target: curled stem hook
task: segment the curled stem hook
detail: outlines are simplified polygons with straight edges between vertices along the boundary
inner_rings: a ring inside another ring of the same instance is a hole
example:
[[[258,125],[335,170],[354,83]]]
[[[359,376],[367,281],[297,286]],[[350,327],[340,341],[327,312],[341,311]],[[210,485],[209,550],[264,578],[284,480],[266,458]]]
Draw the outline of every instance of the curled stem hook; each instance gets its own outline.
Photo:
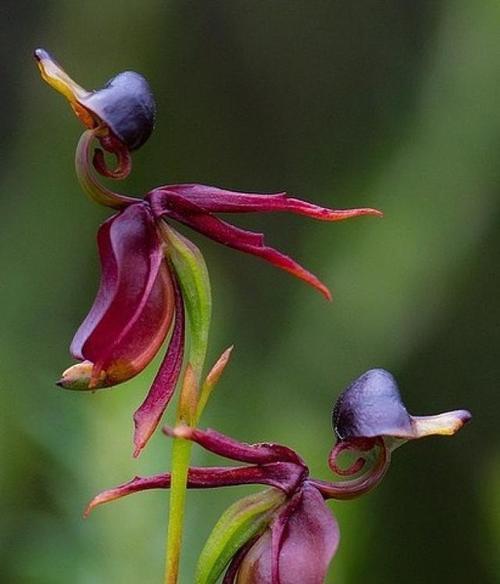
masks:
[[[390,451],[385,444],[383,438],[378,437],[373,439],[340,443],[333,450],[329,458],[329,464],[333,471],[343,476],[351,476],[357,473],[366,466],[367,458],[361,457],[347,469],[340,469],[335,459],[343,452],[350,450],[359,450],[366,452],[376,450],[376,457],[372,465],[360,475],[349,480],[333,482],[311,479],[310,481],[321,493],[326,500],[330,498],[343,500],[355,498],[368,492],[378,485],[389,468],[390,462]]]
[[[136,198],[131,197],[117,193],[109,189],[98,183],[91,170],[91,166],[94,165],[97,171],[106,176],[113,178],[124,178],[129,174],[131,166],[129,153],[124,154],[123,149],[113,150],[118,160],[118,165],[116,169],[110,170],[107,168],[102,150],[98,149],[92,155],[92,145],[93,141],[96,137],[96,129],[88,129],[82,135],[77,146],[75,158],[75,163],[76,173],[81,186],[91,199],[102,205],[116,209],[122,209],[133,203],[137,202]]]

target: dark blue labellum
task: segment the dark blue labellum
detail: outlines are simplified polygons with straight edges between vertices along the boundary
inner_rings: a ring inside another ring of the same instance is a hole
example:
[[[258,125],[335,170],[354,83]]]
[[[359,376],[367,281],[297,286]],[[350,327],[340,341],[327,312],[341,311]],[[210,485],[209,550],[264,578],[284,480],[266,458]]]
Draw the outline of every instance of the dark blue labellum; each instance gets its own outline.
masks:
[[[115,136],[131,150],[137,149],[144,144],[151,134],[154,126],[156,106],[152,92],[148,83],[144,77],[136,72],[127,71],[119,74],[110,80],[102,89],[98,90],[81,100],[82,105],[96,115],[108,126]]]

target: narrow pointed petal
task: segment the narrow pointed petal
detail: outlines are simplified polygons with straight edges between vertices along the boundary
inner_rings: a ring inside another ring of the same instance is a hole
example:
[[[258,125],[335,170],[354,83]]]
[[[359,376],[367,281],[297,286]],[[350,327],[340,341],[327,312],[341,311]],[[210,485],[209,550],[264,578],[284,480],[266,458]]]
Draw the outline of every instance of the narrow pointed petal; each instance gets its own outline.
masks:
[[[185,331],[185,319],[183,302],[177,281],[173,278],[175,301],[175,323],[167,351],[163,361],[150,389],[144,401],[134,414],[134,423],[135,427],[134,436],[134,457],[138,456],[156,428],[175,390],[181,371],[184,353]]]
[[[284,507],[273,521],[269,530],[250,549],[241,564],[234,584],[323,584],[326,576],[329,564],[338,546],[340,536],[338,526],[318,490],[308,484]]]
[[[159,191],[153,191],[148,196],[154,214],[159,217],[164,216],[169,217],[186,225],[212,239],[227,246],[262,258],[275,266],[288,272],[314,287],[329,300],[331,300],[331,294],[327,287],[313,274],[305,269],[293,259],[265,244],[263,235],[236,227],[212,215],[196,204],[173,192]]]
[[[273,487],[285,493],[291,493],[296,486],[299,478],[296,467],[290,464],[282,463],[274,463],[266,466],[257,465],[242,467],[191,467],[188,472],[187,488],[192,489],[204,489],[237,486],[242,485],[264,485]],[[101,492],[89,502],[84,513],[86,517],[96,506],[113,501],[138,492],[155,489],[169,489],[171,485],[171,473],[165,473],[146,477],[137,477],[121,485]]]
[[[167,192],[172,191],[210,212],[237,213],[260,212],[288,212],[324,221],[337,221],[365,215],[383,216],[380,211],[370,208],[346,209],[333,209],[325,208],[303,200],[291,197],[286,192],[272,193],[246,193],[222,189],[216,187],[198,184],[177,184],[164,187],[165,196],[168,197]]]
[[[266,464],[272,462],[289,462],[305,469],[305,463],[297,453],[288,447],[279,444],[265,443],[249,444],[238,441],[230,437],[211,429],[202,430],[198,428],[194,428],[187,426],[179,426],[175,428],[164,427],[163,431],[169,436],[180,438],[193,441],[197,443],[207,450],[216,454],[232,460],[249,463]]]
[[[88,389],[111,386],[131,378],[145,367],[158,351],[169,330],[174,310],[174,295],[171,275],[163,258],[161,244],[152,218],[145,204],[139,203],[130,206],[104,223],[97,234],[102,267],[101,284],[92,309],[78,330],[71,345],[71,353],[75,358],[88,361],[94,364],[91,380]]]
[[[129,481],[111,489],[104,490],[92,499],[86,507],[84,513],[84,517],[87,517],[93,509],[105,503],[111,502],[137,492],[155,489],[166,489],[170,488],[171,478],[170,472],[147,477],[143,477],[137,476]]]
[[[400,444],[402,440],[409,440],[431,435],[451,435],[457,432],[467,422],[471,419],[471,414],[465,410],[458,410],[437,415],[416,417],[409,414],[402,401],[398,386],[394,378],[389,372],[382,369],[371,369],[355,380],[341,395],[338,399],[333,414],[333,425],[338,438],[342,441],[359,438],[368,438],[383,436],[389,438],[387,443],[394,447]],[[397,439],[392,443],[390,439]]]

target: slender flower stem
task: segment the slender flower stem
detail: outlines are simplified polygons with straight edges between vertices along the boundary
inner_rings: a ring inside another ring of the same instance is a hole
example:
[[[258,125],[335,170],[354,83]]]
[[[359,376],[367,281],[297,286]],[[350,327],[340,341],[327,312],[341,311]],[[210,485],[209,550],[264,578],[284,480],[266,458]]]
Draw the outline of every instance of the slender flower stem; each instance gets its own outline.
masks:
[[[169,518],[166,545],[166,554],[165,573],[164,580],[165,584],[176,584],[178,580],[180,556],[183,534],[184,514],[187,489],[186,491],[187,477],[192,447],[191,443],[181,439],[175,439],[173,444],[172,467],[172,478],[170,494],[170,501]]]
[[[133,203],[137,203],[139,199],[116,193],[99,184],[93,175],[91,170],[92,164],[91,160],[92,144],[96,136],[96,130],[92,129],[84,132],[80,138],[77,147],[75,157],[75,168],[78,179],[82,188],[89,197],[99,204],[116,209],[122,209]]]
[[[196,424],[199,397],[204,363],[206,356],[211,315],[211,291],[206,264],[198,248],[165,223],[160,225],[161,234],[166,244],[166,253],[176,272],[182,291],[190,332],[188,357],[178,404],[176,419],[176,425],[183,424],[192,426]],[[178,579],[188,473],[192,443],[181,438],[176,438],[173,445],[172,468],[172,475],[166,555],[165,584],[176,584]]]

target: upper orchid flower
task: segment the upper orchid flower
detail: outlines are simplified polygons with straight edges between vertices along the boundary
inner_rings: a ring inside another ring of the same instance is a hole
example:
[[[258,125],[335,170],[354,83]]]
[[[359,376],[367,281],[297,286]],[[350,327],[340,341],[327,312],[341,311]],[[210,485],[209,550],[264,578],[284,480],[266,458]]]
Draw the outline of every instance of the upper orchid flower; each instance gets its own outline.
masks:
[[[339,210],[327,209],[282,193],[266,194],[243,193],[197,184],[177,184],[154,188],[142,199],[119,194],[99,184],[93,170],[108,178],[119,179],[126,177],[131,169],[130,151],[139,148],[150,135],[154,125],[155,105],[151,91],[144,77],[132,72],[121,73],[108,82],[102,90],[87,91],[73,81],[46,51],[39,49],[35,54],[43,79],[67,98],[76,114],[87,128],[79,142],[76,155],[76,171],[82,187],[95,201],[118,211],[100,227],[97,237],[101,263],[101,283],[94,305],[73,339],[70,353],[81,362],[65,371],[59,383],[62,387],[81,390],[93,390],[118,384],[136,375],[153,359],[171,330],[169,346],[160,370],[145,401],[134,416],[136,427],[136,453],[142,448],[156,426],[174,391],[183,362],[186,297],[191,285],[186,284],[179,261],[188,264],[194,279],[204,280],[205,289],[209,288],[202,257],[197,248],[174,230],[170,222],[175,220],[223,244],[260,257],[312,285],[327,298],[331,298],[328,288],[315,276],[289,257],[266,245],[263,235],[236,227],[217,217],[213,213],[289,212],[325,221],[337,221],[363,215],[382,215],[379,211],[369,208]],[[102,149],[93,147],[95,140],[118,160],[116,169],[109,169]],[[209,305],[210,299],[207,291],[205,305]]]
[[[247,466],[213,467],[191,467],[188,476],[188,488],[208,488],[247,484],[264,484],[272,489],[238,501],[221,518],[211,535],[200,557],[196,580],[196,584],[214,584],[225,569],[224,584],[322,584],[339,541],[338,526],[324,502],[328,499],[350,499],[366,493],[378,485],[389,467],[391,451],[406,440],[432,435],[453,435],[472,417],[467,410],[458,410],[434,416],[413,417],[405,410],[394,377],[383,369],[372,369],[356,379],[338,398],[334,411],[334,425],[338,440],[329,457],[329,466],[334,473],[349,479],[332,482],[312,478],[305,463],[298,454],[285,446],[267,443],[248,445],[209,429],[203,430],[182,426],[164,431],[169,435],[194,441],[209,451],[231,460],[242,462]],[[137,477],[127,483],[101,493],[90,502],[86,514],[99,505],[142,490],[170,487],[171,475],[167,473],[149,477]],[[347,469],[340,466],[339,459],[347,451],[358,454],[358,458]]]

